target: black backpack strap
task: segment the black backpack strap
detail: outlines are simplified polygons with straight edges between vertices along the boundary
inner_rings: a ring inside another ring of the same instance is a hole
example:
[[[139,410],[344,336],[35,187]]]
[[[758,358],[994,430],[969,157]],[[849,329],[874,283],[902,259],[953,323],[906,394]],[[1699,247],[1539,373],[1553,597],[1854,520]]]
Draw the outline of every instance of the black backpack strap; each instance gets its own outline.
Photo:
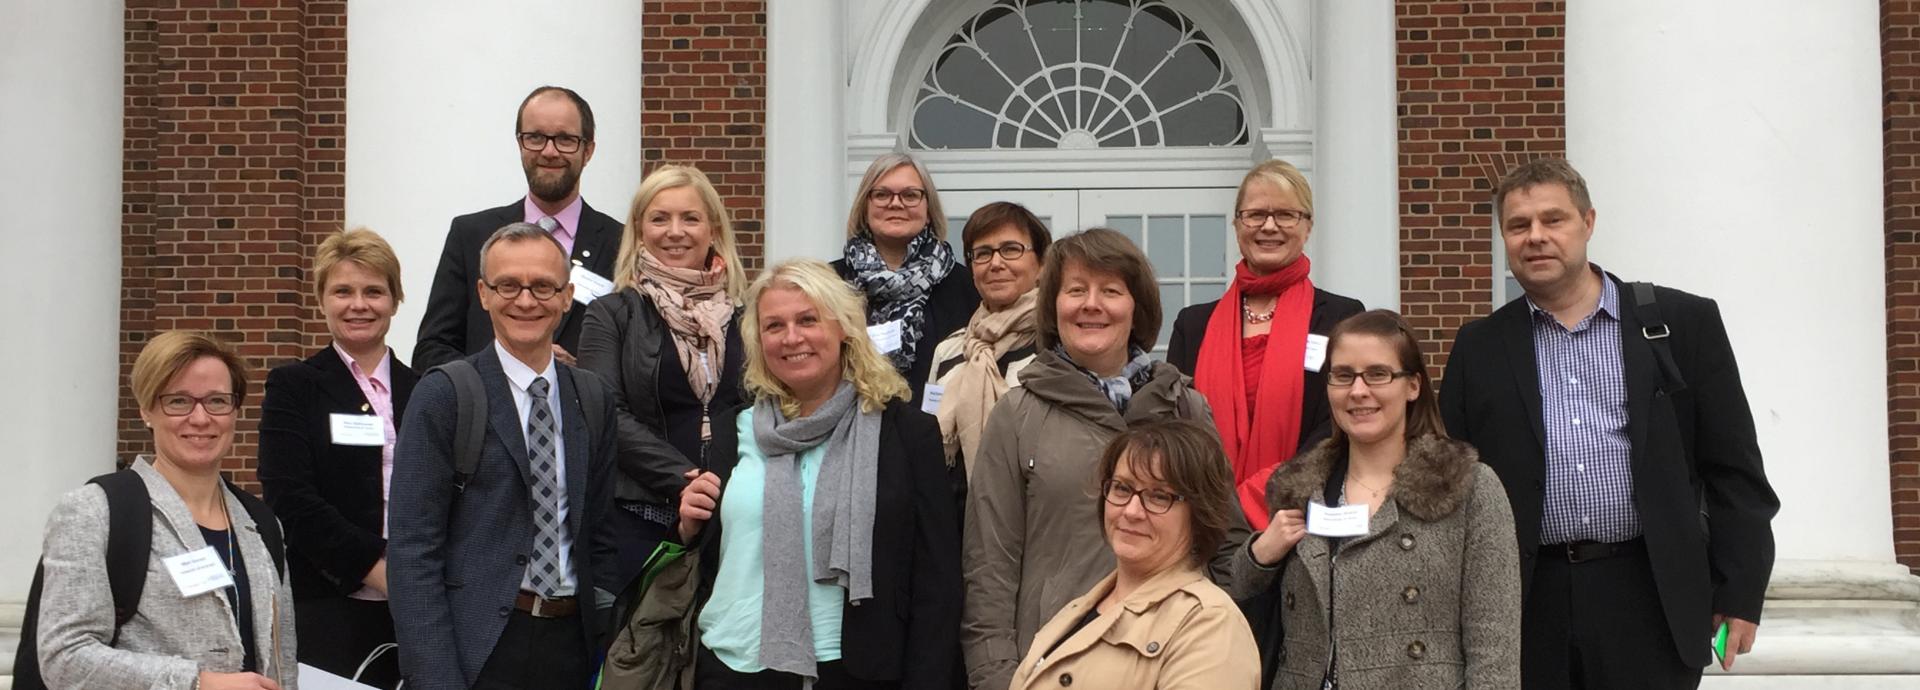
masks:
[[[1635,298],[1635,313],[1642,325],[1642,334],[1652,349],[1666,385],[1665,390],[1670,394],[1687,388],[1684,378],[1672,353],[1669,341],[1671,330],[1661,313],[1655,294],[1655,285],[1643,281],[1631,283]]]
[[[281,578],[285,579],[285,550],[282,529],[269,505],[260,499],[236,486],[229,481],[224,481],[226,488],[236,497],[255,524],[264,544],[273,560],[277,572]]]
[[[476,471],[480,460],[488,418],[486,391],[477,370],[472,363],[464,359],[457,359],[438,366],[434,369],[444,372],[454,384],[457,410],[454,444],[454,468],[456,492],[463,492],[467,481]]]
[[[115,610],[116,629],[133,617],[143,594],[152,541],[152,508],[144,481],[134,470],[123,470],[93,478],[88,482],[100,486],[105,493],[109,510],[109,524],[106,554],[106,567]]]

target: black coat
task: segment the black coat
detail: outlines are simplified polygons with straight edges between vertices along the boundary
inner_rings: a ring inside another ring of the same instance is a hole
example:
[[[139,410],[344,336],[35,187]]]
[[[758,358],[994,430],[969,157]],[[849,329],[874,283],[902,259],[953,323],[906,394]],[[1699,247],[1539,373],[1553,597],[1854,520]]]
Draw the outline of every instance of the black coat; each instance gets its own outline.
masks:
[[[386,551],[382,451],[381,447],[332,444],[329,415],[336,413],[362,415],[371,413],[370,404],[353,378],[349,367],[330,345],[304,360],[271,369],[266,382],[259,426],[258,479],[286,534],[288,568],[296,600],[343,596],[362,588],[362,579]],[[395,356],[390,366],[393,424],[398,431],[418,376]]]
[[[481,247],[491,235],[505,225],[524,221],[524,199],[502,206],[453,218],[435,274],[425,312],[420,323],[413,359],[420,371],[478,352],[493,341],[492,323],[476,295]],[[623,230],[621,223],[583,203],[572,252],[572,261],[604,277],[612,276]],[[575,301],[564,316],[554,341],[576,356],[584,309]]]
[[[1220,300],[1185,307],[1176,316],[1166,360],[1188,376],[1195,376],[1197,360],[1208,321]],[[1332,423],[1326,388],[1324,364],[1319,372],[1308,370],[1304,372],[1299,440],[1294,453],[1304,452],[1331,435]],[[1308,328],[1310,334],[1327,335],[1340,321],[1364,311],[1364,306],[1357,300],[1316,288]],[[1239,310],[1241,305],[1229,305],[1231,309]]]
[[[899,683],[901,688],[943,688],[953,683],[958,651],[962,588],[960,573],[960,526],[948,487],[940,434],[934,418],[919,411],[916,404],[893,400],[883,411],[880,431],[875,524],[872,549],[874,598],[860,605],[846,605],[843,612],[842,661],[849,675],[865,680]],[[740,457],[736,421],[746,404],[715,415],[709,469],[719,475],[723,489]],[[717,546],[701,560],[701,602],[710,594],[721,562]],[[723,526],[717,513],[696,539],[696,544],[717,545]]]
[[[1770,521],[1780,505],[1764,474],[1754,423],[1721,315],[1714,301],[1668,288],[1657,288],[1657,307],[1670,328],[1669,344],[1686,386],[1665,383],[1628,285],[1609,275],[1620,293],[1622,351],[1634,496],[1659,598],[1680,659],[1695,668],[1708,663],[1712,615],[1718,613],[1758,622],[1774,558]],[[1542,406],[1530,311],[1524,299],[1516,299],[1486,318],[1461,327],[1450,355],[1439,398],[1448,433],[1477,446],[1482,460],[1497,472],[1511,501],[1519,547],[1523,590],[1530,583],[1538,549],[1544,497],[1545,459]]]
[[[942,281],[934,285],[925,308],[926,316],[911,368],[904,375],[915,400],[919,400],[933,368],[933,351],[944,338],[966,325],[981,301],[967,265],[957,263]],[[851,283],[854,273],[843,257],[830,264],[840,276]]]

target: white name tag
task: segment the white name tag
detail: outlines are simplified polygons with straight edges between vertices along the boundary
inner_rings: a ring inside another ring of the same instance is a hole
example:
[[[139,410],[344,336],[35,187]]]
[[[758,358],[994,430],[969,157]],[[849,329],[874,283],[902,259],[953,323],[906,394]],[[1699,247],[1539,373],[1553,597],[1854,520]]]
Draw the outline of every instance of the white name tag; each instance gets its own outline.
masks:
[[[1338,507],[1329,507],[1319,503],[1309,502],[1307,531],[1311,534],[1326,537],[1353,537],[1367,535],[1369,526],[1368,504],[1355,504]]]
[[[1304,366],[1307,371],[1320,372],[1324,365],[1327,355],[1327,348],[1329,340],[1327,336],[1311,333],[1307,335]]]
[[[900,350],[902,346],[902,323],[899,319],[885,323],[869,326],[867,330],[870,339],[878,351],[883,354],[887,354]]]
[[[386,442],[384,424],[378,415],[335,413],[330,415],[331,442],[336,445],[382,447]]]
[[[190,597],[234,585],[232,578],[213,547],[209,546],[185,554],[164,558],[163,562],[183,597]]]
[[[921,399],[921,410],[928,414],[937,414],[943,394],[943,386],[930,383],[925,386],[924,394]]]
[[[581,265],[573,264],[569,280],[576,286],[573,296],[576,301],[582,304],[588,304],[594,300],[612,293],[614,289],[612,281],[595,273]]]

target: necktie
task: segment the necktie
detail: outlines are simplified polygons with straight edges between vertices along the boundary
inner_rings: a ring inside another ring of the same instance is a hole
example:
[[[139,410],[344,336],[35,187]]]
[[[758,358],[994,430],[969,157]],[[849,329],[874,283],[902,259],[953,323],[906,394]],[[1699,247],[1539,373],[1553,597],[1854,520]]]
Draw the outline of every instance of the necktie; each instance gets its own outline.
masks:
[[[562,526],[559,520],[560,493],[557,474],[555,423],[549,403],[550,382],[544,378],[536,378],[528,388],[531,401],[526,434],[533,479],[532,501],[536,530],[532,560],[529,566],[529,580],[535,592],[543,597],[564,596],[572,592],[561,592],[562,584],[560,575]]]
[[[539,219],[536,224],[544,230],[551,234],[559,227],[558,220],[550,216],[546,216]]]

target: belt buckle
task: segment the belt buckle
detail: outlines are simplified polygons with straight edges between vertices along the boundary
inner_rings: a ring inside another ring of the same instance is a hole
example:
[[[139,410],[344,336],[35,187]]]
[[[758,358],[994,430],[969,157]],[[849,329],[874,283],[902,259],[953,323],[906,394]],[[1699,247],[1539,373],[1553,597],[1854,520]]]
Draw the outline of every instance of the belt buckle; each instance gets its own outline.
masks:
[[[532,597],[532,604],[530,607],[529,613],[532,617],[539,618],[551,617],[546,614],[545,608],[548,600],[535,593]]]
[[[1612,544],[1601,542],[1589,541],[1587,542],[1576,542],[1567,544],[1567,559],[1570,564],[1578,564],[1607,558],[1615,554],[1615,550]],[[1580,552],[1590,548],[1590,556],[1582,556]]]

